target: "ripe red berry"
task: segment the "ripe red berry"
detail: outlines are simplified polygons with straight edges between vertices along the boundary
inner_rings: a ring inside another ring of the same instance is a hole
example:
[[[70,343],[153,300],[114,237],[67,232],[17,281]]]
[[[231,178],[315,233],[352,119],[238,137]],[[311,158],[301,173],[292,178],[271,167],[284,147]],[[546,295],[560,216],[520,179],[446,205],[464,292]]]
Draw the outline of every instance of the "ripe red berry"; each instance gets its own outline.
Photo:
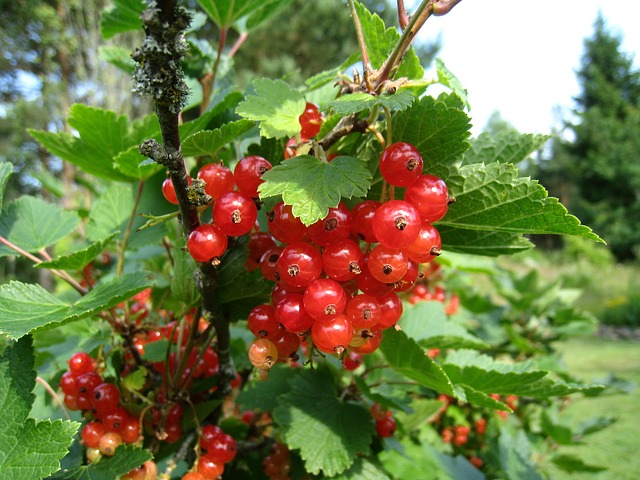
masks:
[[[352,240],[348,239],[341,242],[329,245],[324,248],[322,252],[322,263],[324,272],[331,278],[340,282],[344,282],[355,278],[361,271],[360,263],[363,257],[362,251],[357,243]]]
[[[320,253],[315,247],[308,243],[304,242],[294,242],[286,247],[282,252],[277,265],[280,280],[286,284],[295,287],[306,287],[314,280],[319,277],[322,271],[322,262]]]
[[[407,256],[411,260],[418,263],[428,263],[437,257],[442,252],[440,251],[442,244],[439,233],[436,228],[427,221],[423,221],[417,237],[414,242],[403,248],[403,251]]]
[[[443,180],[432,175],[420,175],[415,181],[408,186],[405,192],[404,200],[414,205],[423,219],[433,223],[443,218],[448,211],[449,197],[447,186]]]
[[[422,221],[416,208],[409,203],[401,200],[391,200],[383,204],[375,211],[372,222],[372,229],[377,240],[383,245],[390,248],[403,248],[412,244],[418,237],[422,225]]]
[[[201,167],[197,174],[197,178],[202,180],[206,183],[205,192],[214,199],[219,198],[224,193],[233,191],[234,185],[234,177],[231,170],[221,163],[210,163]]]
[[[100,415],[108,413],[116,409],[120,401],[120,393],[118,388],[115,384],[109,383],[102,383],[94,389],[92,397],[92,408]]]
[[[381,328],[377,326],[367,329],[355,329],[350,343],[350,347],[354,352],[365,355],[369,354],[377,350],[381,343],[383,336],[383,332]]]
[[[137,442],[140,437],[140,426],[138,418],[130,416],[125,419],[118,432],[121,436],[124,442],[129,444]]]
[[[98,421],[91,421],[84,426],[82,430],[81,435],[83,441],[86,447],[91,448],[98,448],[99,446],[100,440],[107,431],[103,424]]]
[[[371,243],[377,243],[378,241],[373,231],[372,223],[375,212],[381,206],[380,202],[372,200],[368,200],[361,202],[353,208],[351,212],[352,218],[352,233],[359,239]]]
[[[208,262],[221,256],[226,250],[228,245],[228,241],[226,236],[220,228],[211,224],[204,224],[199,226],[191,232],[187,241],[187,248],[191,256],[198,262]]]
[[[344,311],[347,302],[347,298],[343,288],[339,283],[334,280],[325,278],[318,278],[311,283],[306,289],[303,298],[304,308],[309,315],[316,320],[321,320],[328,319]]]
[[[293,215],[291,205],[286,205],[282,202],[278,202],[271,211],[267,213],[268,227],[269,231],[275,239],[283,243],[290,244],[302,240],[306,233],[307,227],[301,221],[301,220]]]
[[[334,353],[341,354],[349,345],[353,332],[353,327],[345,314],[339,314],[329,319],[314,322],[311,331],[311,335],[314,345],[323,352],[328,353]]]
[[[381,318],[377,325],[377,326],[383,330],[392,326],[399,320],[403,312],[402,302],[395,292],[391,292],[383,296],[377,298],[381,311]]]
[[[303,294],[295,293],[291,293],[283,296],[276,306],[275,311],[276,320],[289,332],[298,334],[302,334],[308,331],[314,323],[314,319],[308,314],[304,306],[304,298]]]
[[[103,424],[108,431],[119,432],[125,423],[130,417],[127,411],[121,407],[117,407],[117,408],[102,416],[102,420]]]
[[[383,152],[380,158],[380,170],[383,177],[389,184],[396,186],[405,187],[411,184],[422,172],[424,162],[418,150],[413,146],[404,142],[398,142],[388,146]]]
[[[337,243],[347,239],[351,233],[352,222],[351,218],[351,214],[347,206],[341,201],[338,206],[334,208],[330,208],[327,216],[323,219],[316,222],[308,227],[307,231],[311,240],[318,245],[325,246]]]
[[[251,197],[258,198],[258,188],[260,184],[264,182],[261,178],[264,173],[272,168],[271,163],[264,158],[259,156],[247,156],[238,162],[234,170],[234,179],[239,191]]]
[[[215,437],[224,433],[220,427],[216,425],[203,425],[200,438],[200,447],[206,451],[210,449],[210,445]]]
[[[70,371],[73,375],[77,377],[81,375],[86,373],[93,372],[95,368],[94,362],[90,355],[84,352],[77,352],[70,358],[68,362]]]
[[[357,353],[353,352],[349,352],[343,359],[342,363],[345,370],[352,371],[358,368],[362,364],[363,360],[361,355]]]
[[[203,476],[207,480],[212,480],[217,478],[224,473],[224,463],[218,462],[215,461],[212,455],[207,453],[201,456],[197,463],[197,472]]]
[[[275,307],[267,304],[255,306],[248,315],[247,324],[250,331],[257,337],[273,337],[278,334],[281,328],[276,317],[276,312]]]
[[[97,386],[103,383],[102,378],[95,372],[91,371],[78,376],[76,382],[77,383],[79,396],[85,396],[89,398],[89,402],[91,402],[90,398],[93,394],[94,391]]]
[[[278,273],[277,264],[284,247],[276,246],[268,249],[263,255],[259,263],[259,268],[264,278],[273,281],[277,281],[281,278]]]
[[[355,279],[356,284],[359,290],[366,294],[376,297],[384,295],[392,291],[394,287],[394,283],[383,283],[373,277],[369,270],[368,263],[369,259],[367,254],[363,259],[361,263],[361,273],[356,276]]]
[[[60,387],[63,392],[68,395],[77,396],[79,392],[78,391],[78,387],[76,381],[76,376],[72,372],[68,371],[61,376],[60,382]]]
[[[408,267],[408,260],[404,253],[399,249],[385,247],[384,245],[378,245],[370,252],[368,260],[368,269],[371,275],[377,280],[383,283],[393,284],[401,280],[407,271]]]
[[[301,136],[309,139],[315,137],[319,132],[321,128],[323,120],[322,114],[319,111],[317,106],[308,102],[306,104],[305,111],[300,115],[299,120],[301,127]]]
[[[278,351],[278,360],[284,361],[295,356],[300,346],[300,336],[285,330],[281,329],[272,340]]]
[[[358,294],[348,301],[346,308],[346,314],[350,319],[354,328],[370,328],[374,326],[379,322],[381,315],[380,305],[375,297],[365,294]]]
[[[171,179],[169,177],[164,180],[162,187],[162,191],[164,196],[166,200],[173,204],[177,205],[179,203],[177,197],[174,186]],[[192,179],[189,177],[187,177],[188,183],[190,186],[192,183]]]
[[[397,427],[395,421],[392,416],[386,416],[380,420],[376,420],[376,430],[379,436],[383,438],[387,438],[393,436]]]
[[[237,237],[246,234],[250,232],[257,218],[257,208],[251,197],[241,192],[234,192],[223,193],[214,203],[213,212],[213,219],[215,224],[225,235]]]
[[[221,433],[213,438],[208,445],[207,454],[212,461],[216,463],[223,464],[231,462],[235,457],[237,453],[237,445],[235,440],[232,436],[225,433]]]

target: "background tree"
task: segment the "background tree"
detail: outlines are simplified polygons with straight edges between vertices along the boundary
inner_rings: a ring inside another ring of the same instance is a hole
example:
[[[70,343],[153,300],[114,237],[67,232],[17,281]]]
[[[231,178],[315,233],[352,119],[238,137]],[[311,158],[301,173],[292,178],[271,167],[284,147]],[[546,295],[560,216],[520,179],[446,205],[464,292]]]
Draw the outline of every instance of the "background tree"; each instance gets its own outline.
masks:
[[[576,99],[576,121],[566,123],[571,134],[555,142],[551,161],[541,163],[541,181],[549,185],[550,193],[558,197],[605,238],[617,258],[622,261],[637,258],[640,239],[640,73],[633,69],[633,59],[621,51],[621,37],[608,30],[604,18],[600,15],[595,22],[593,35],[585,41],[585,49],[580,68],[577,73],[582,91]]]

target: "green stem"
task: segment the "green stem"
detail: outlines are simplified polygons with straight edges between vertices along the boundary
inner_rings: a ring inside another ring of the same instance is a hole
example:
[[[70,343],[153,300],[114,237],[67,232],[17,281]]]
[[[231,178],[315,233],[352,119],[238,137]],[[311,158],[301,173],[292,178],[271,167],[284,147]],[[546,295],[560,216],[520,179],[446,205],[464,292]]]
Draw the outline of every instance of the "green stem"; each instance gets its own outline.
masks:
[[[144,181],[141,180],[139,183],[135,200],[127,225],[124,236],[119,246],[118,261],[116,271],[116,276],[119,277],[122,275],[124,266],[124,259],[126,250],[131,233],[137,210],[140,203],[144,186]]]
[[[363,75],[365,83],[369,89],[370,85],[369,78],[371,70],[371,65],[367,49],[363,31],[355,6],[354,0],[348,0],[349,7],[351,12],[359,46],[363,65]]]

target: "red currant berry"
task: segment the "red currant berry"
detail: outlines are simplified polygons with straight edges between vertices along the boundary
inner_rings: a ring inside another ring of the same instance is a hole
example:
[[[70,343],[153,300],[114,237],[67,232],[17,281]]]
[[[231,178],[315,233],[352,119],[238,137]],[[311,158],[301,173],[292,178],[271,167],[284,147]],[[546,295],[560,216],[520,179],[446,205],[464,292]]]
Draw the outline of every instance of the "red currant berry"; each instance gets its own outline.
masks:
[[[215,202],[213,209],[213,219],[216,226],[220,228],[225,235],[235,237],[243,235],[250,232],[257,218],[257,208],[251,197],[241,192],[233,192],[223,193]]]
[[[356,277],[361,271],[360,265],[363,255],[362,251],[357,243],[348,239],[338,243],[326,246],[322,252],[322,262],[324,272],[331,278],[337,281],[342,282],[350,280]]]
[[[121,407],[117,407],[116,409],[102,416],[102,420],[103,424],[108,431],[119,432],[125,423],[130,417],[127,411]]]
[[[383,438],[387,438],[393,436],[397,427],[395,421],[393,417],[385,416],[384,418],[376,421],[376,430],[379,436]]]
[[[345,314],[339,314],[329,319],[314,322],[311,331],[311,336],[316,347],[323,352],[328,353],[334,353],[341,354],[348,346],[353,334],[353,327]]]
[[[276,306],[275,311],[276,320],[289,332],[298,334],[302,334],[308,331],[314,323],[314,319],[308,314],[304,306],[304,295],[297,293],[291,293],[284,296]]]
[[[270,305],[265,304],[263,305],[258,305],[252,309],[248,316],[247,322],[249,330],[257,337],[274,337],[280,332],[281,328],[276,317],[276,311],[274,307]]]
[[[249,253],[249,260],[256,263],[256,268],[265,252],[271,248],[276,247],[277,245],[274,238],[269,233],[263,232],[255,232],[250,235],[250,240],[248,245]]]
[[[321,320],[328,319],[338,314],[343,312],[346,306],[347,298],[343,288],[339,283],[334,280],[324,278],[320,278],[313,281],[306,289],[303,298],[304,308],[309,315],[316,320]]]
[[[124,442],[131,444],[137,442],[140,437],[140,426],[138,418],[129,416],[129,417],[125,419],[118,432],[121,436]]]
[[[201,456],[197,463],[197,472],[201,474],[206,480],[213,480],[217,478],[224,473],[224,463],[218,462],[215,461],[212,455],[207,453]]]
[[[277,281],[281,278],[278,273],[277,264],[284,247],[276,246],[268,249],[263,255],[259,263],[259,268],[264,278],[273,281]]]
[[[308,227],[307,231],[311,240],[315,243],[321,246],[325,246],[337,243],[347,239],[351,233],[352,224],[350,211],[344,203],[340,202],[337,208],[330,208],[327,216],[323,219],[316,222]]]
[[[402,302],[395,292],[391,292],[383,296],[377,298],[380,305],[381,313],[381,318],[377,325],[379,327],[383,330],[392,326],[395,325],[400,318],[403,312]]]
[[[103,424],[98,421],[91,421],[84,426],[82,430],[81,435],[83,441],[86,447],[93,448],[98,448],[102,437],[107,431]]]
[[[394,291],[398,292],[402,292],[410,290],[414,287],[418,278],[420,274],[419,270],[418,263],[410,260],[408,260],[408,266],[407,271],[400,281],[395,284]]]
[[[377,325],[381,317],[381,312],[379,304],[375,297],[365,294],[358,294],[348,301],[346,308],[346,315],[350,318],[354,328],[370,328]]]
[[[123,442],[122,438],[118,433],[114,432],[107,432],[100,439],[98,448],[103,455],[108,456],[113,456],[118,446],[120,446]]]
[[[352,211],[352,233],[360,240],[362,240],[368,243],[377,243],[378,241],[373,231],[372,223],[375,212],[381,206],[380,202],[372,200],[366,200],[355,206]]]
[[[191,232],[187,241],[187,249],[195,261],[204,263],[209,262],[220,257],[226,251],[228,244],[228,239],[222,230],[215,225],[209,224],[204,224],[199,226]]]
[[[91,371],[83,374],[77,377],[76,384],[77,382],[79,396],[85,396],[89,398],[89,402],[91,402],[90,398],[93,394],[94,391],[97,386],[103,383],[102,378],[95,372]]]
[[[209,163],[200,168],[197,174],[197,178],[202,180],[206,183],[205,192],[214,199],[218,198],[223,194],[234,190],[234,177],[232,171],[221,163]]]
[[[177,205],[179,203],[176,194],[174,186],[170,178],[166,178],[163,183],[162,187],[162,191],[164,196],[166,200],[173,204]],[[192,179],[189,177],[187,177],[188,183],[190,186],[192,183]]]
[[[315,247],[308,243],[304,242],[295,242],[285,247],[279,259],[277,266],[281,281],[288,285],[295,287],[306,287],[314,280],[319,277],[322,271],[322,262],[320,253]]]
[[[358,329],[354,330],[354,333],[350,342],[350,347],[352,351],[364,355],[369,354],[377,350],[382,341],[383,335],[382,329],[377,326],[369,329]]]
[[[357,369],[363,362],[362,357],[360,354],[353,352],[349,352],[343,359],[342,363],[345,370],[352,371]]]
[[[300,337],[296,334],[281,329],[277,335],[272,340],[278,351],[278,361],[284,361],[290,358],[294,358],[298,349],[300,348]]]
[[[381,296],[392,291],[394,287],[394,283],[389,283],[389,284],[381,282],[372,276],[369,270],[368,263],[369,259],[367,254],[363,259],[361,263],[361,273],[355,277],[355,281],[358,288],[360,290],[364,293],[376,297]]]
[[[210,480],[205,477],[205,476],[198,472],[188,472],[182,476],[182,480]]]
[[[78,387],[76,381],[76,376],[72,372],[68,371],[63,374],[60,380],[60,387],[63,392],[68,395],[77,396],[79,392],[78,391]]]
[[[385,247],[384,245],[377,245],[370,253],[368,259],[368,269],[371,275],[377,280],[383,283],[393,284],[401,280],[408,269],[408,261],[404,253],[399,249]]]
[[[305,227],[301,220],[293,215],[291,205],[286,205],[282,202],[278,202],[271,211],[267,213],[268,227],[269,231],[277,241],[288,244],[302,240],[307,232],[307,227]]]
[[[224,433],[220,427],[216,425],[206,425],[202,427],[200,439],[200,446],[203,450],[208,451],[215,437]]]
[[[92,399],[92,408],[100,415],[108,413],[116,409],[120,401],[120,393],[118,388],[115,384],[109,383],[103,383],[94,388]]]
[[[68,362],[70,371],[73,375],[77,377],[83,374],[95,371],[95,366],[92,358],[87,353],[83,352],[77,352],[70,358]]]
[[[401,200],[391,200],[380,206],[375,212],[372,223],[372,228],[376,238],[383,245],[390,248],[403,248],[412,244],[418,237],[422,225],[422,221],[416,208],[409,203]]]
[[[235,440],[232,436],[225,433],[221,433],[212,439],[208,446],[207,454],[215,463],[225,464],[231,462],[235,457],[237,453],[237,445]]]
[[[411,184],[422,172],[424,162],[418,150],[413,146],[404,142],[397,142],[387,147],[383,152],[380,158],[380,170],[383,177],[389,184],[401,187],[405,187]]]
[[[306,104],[305,111],[300,115],[299,120],[301,127],[301,136],[309,139],[315,137],[319,132],[321,128],[323,120],[322,114],[319,111],[317,106],[308,102]]]
[[[249,349],[249,359],[252,365],[257,368],[263,370],[269,370],[274,365],[278,358],[278,351],[273,342],[265,338],[260,338],[253,342]]]
[[[424,264],[432,261],[436,256],[440,255],[442,242],[439,233],[436,228],[432,226],[429,222],[424,221],[419,232],[418,236],[415,241],[406,247],[403,248],[403,251],[409,259],[415,262]]]
[[[261,178],[263,174],[272,168],[271,163],[264,158],[259,156],[247,156],[238,162],[234,170],[234,179],[239,191],[251,197],[258,198],[258,187],[263,181]]]
[[[423,219],[433,223],[443,218],[448,211],[449,197],[447,186],[443,180],[432,175],[421,175],[412,183],[407,188],[404,196],[404,200],[414,205]]]

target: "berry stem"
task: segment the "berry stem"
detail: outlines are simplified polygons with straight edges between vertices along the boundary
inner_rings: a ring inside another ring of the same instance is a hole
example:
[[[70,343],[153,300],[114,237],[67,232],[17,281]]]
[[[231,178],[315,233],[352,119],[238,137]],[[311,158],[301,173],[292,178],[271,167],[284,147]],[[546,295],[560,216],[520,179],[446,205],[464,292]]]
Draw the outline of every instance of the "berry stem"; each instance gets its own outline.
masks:
[[[361,55],[363,67],[363,78],[366,86],[369,91],[372,91],[372,86],[370,82],[371,65],[362,28],[355,6],[354,0],[348,0],[349,7],[351,11]]]
[[[398,17],[399,21],[400,27],[402,30],[406,30],[405,29],[409,23],[409,19],[407,15],[406,9],[404,4],[404,0],[397,0]]]
[[[49,383],[39,376],[36,377],[36,382],[43,386],[45,390],[49,393],[59,406],[63,412],[67,420],[72,420],[63,402]]]

